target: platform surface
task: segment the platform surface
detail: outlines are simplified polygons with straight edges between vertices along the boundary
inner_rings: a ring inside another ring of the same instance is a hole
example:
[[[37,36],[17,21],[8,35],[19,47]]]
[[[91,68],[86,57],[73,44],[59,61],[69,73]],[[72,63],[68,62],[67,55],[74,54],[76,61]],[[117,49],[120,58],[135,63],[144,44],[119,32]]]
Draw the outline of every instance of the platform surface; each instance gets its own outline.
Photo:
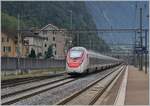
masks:
[[[129,65],[128,70],[128,76],[127,81],[126,92],[125,103],[124,101],[125,105],[148,105],[149,103],[149,75],[144,73],[144,71],[140,71],[136,68],[132,66]]]

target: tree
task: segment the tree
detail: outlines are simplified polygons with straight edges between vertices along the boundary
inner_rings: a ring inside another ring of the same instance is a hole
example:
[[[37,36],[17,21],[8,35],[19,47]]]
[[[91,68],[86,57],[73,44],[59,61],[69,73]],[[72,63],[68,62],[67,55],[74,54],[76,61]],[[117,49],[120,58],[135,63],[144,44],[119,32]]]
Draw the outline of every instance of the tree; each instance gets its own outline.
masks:
[[[36,57],[35,51],[32,47],[31,52],[29,55],[30,58],[36,58]]]
[[[52,45],[49,45],[47,52],[45,52],[45,58],[51,58],[53,56],[53,52]]]

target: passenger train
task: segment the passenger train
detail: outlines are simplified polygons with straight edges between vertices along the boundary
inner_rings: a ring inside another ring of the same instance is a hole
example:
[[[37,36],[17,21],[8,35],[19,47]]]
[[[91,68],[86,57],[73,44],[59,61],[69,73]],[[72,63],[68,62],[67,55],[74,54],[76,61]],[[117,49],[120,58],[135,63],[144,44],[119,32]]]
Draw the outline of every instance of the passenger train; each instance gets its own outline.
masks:
[[[100,54],[86,49],[87,48],[81,47],[74,47],[70,49],[67,54],[66,61],[66,70],[68,74],[72,75],[77,74],[88,73],[92,72],[96,70],[106,69],[107,68],[121,64],[121,61],[118,59],[111,57]]]

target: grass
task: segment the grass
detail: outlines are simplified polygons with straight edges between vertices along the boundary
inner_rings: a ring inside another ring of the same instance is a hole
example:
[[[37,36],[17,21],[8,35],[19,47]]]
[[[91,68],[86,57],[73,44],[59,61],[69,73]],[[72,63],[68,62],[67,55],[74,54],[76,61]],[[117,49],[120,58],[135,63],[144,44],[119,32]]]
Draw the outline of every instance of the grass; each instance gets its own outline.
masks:
[[[50,74],[55,74],[56,73],[65,71],[65,68],[63,67],[54,67],[52,68],[45,69],[35,70],[30,70],[30,72],[24,72],[16,74],[14,73],[7,75],[5,75],[5,76],[1,74],[1,80],[5,80],[12,79],[20,78],[35,77],[42,76],[46,76]]]

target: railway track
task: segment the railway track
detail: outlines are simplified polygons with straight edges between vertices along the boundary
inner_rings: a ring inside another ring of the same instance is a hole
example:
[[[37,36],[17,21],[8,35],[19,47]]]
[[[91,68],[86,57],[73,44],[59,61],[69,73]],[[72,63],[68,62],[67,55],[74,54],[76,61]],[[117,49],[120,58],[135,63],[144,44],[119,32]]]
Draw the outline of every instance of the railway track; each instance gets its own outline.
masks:
[[[1,82],[1,88],[4,89],[2,88],[12,87],[23,84],[34,82],[47,79],[50,78],[57,77],[58,76],[62,76],[66,73],[64,72],[62,73],[60,73],[52,75],[44,76],[36,77],[22,78],[13,79],[9,80],[5,80]]]
[[[3,105],[7,105],[12,104],[19,101],[23,99],[25,99],[29,97],[31,97],[35,95],[37,95],[43,92],[45,92],[51,89],[58,88],[56,87],[62,86],[69,83],[70,82],[72,82],[79,79],[81,77],[77,78],[66,77],[62,78],[52,81],[46,82],[41,84],[41,83],[38,85],[33,86],[26,89],[21,90],[17,91],[2,95],[1,98],[1,102],[2,100],[1,104]]]
[[[55,104],[60,105],[93,105],[98,99],[105,91],[109,86],[113,80],[123,72],[125,68],[125,66],[122,66],[122,67],[115,71],[111,72],[110,72],[102,77],[91,83],[86,87],[85,88],[81,90],[76,92],[62,100]]]
[[[15,92],[4,95],[1,96],[1,100],[2,100],[1,104],[4,105],[8,105],[16,102],[22,99],[29,98],[27,97],[33,96],[46,91],[52,89],[63,85],[76,80],[78,79],[70,78],[66,77],[68,78],[57,79],[59,80],[51,81],[46,83],[31,87],[27,89],[22,90]]]

